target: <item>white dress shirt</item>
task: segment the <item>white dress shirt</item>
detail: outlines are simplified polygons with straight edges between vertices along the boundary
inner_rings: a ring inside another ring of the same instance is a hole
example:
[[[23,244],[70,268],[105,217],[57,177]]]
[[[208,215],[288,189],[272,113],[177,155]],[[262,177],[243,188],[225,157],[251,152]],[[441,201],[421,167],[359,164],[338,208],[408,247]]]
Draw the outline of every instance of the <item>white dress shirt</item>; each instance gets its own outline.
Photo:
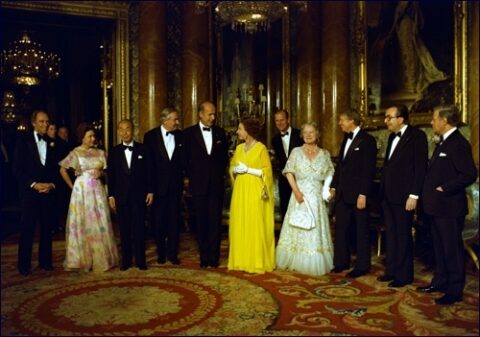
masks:
[[[353,135],[352,139],[348,138],[346,143],[343,155],[343,157],[344,159],[346,155],[351,144],[356,136],[360,130],[360,128],[358,125],[353,131]]]
[[[161,131],[162,135],[169,159],[171,159],[172,158],[175,147],[175,139],[172,133],[169,133],[167,136],[167,131],[162,124],[161,129]]]
[[[391,145],[390,152],[388,158],[389,160],[392,155],[395,149],[401,138],[397,135],[393,140]],[[404,125],[400,130],[401,136],[403,136],[405,132],[406,128],[407,130],[408,125]]]
[[[212,131],[213,133],[212,127],[208,127],[199,122],[199,126],[204,140],[207,151],[207,152],[210,156],[211,153],[212,147],[212,141],[213,143],[212,136]],[[207,131],[202,128],[209,128],[210,130],[211,131]]]
[[[290,140],[292,129],[290,125],[289,127],[285,132],[281,133],[281,138],[285,154],[288,158],[289,152],[288,154],[289,148]]]
[[[46,161],[47,148],[47,144],[45,140],[37,138],[39,134],[35,131],[34,132],[35,138],[38,151],[41,163],[43,164],[41,165],[45,165]]]
[[[127,161],[128,168],[132,167],[131,166],[131,162],[133,151],[128,150],[130,149],[124,149],[125,156]],[[133,148],[131,149],[133,150],[134,143],[132,142],[131,142],[127,144],[125,143],[121,143],[125,146],[129,146]]]

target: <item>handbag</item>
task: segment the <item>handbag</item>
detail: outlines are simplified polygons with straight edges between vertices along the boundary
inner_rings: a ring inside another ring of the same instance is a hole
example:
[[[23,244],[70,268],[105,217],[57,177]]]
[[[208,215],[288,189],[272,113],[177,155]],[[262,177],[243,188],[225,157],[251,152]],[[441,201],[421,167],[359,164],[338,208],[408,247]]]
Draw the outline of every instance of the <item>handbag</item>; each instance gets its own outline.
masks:
[[[289,221],[290,226],[306,230],[310,230],[315,227],[315,218],[308,202],[305,198],[303,203],[297,203],[296,205],[290,214]]]
[[[267,201],[269,198],[266,186],[267,185],[263,184],[261,192],[261,198],[263,201]]]

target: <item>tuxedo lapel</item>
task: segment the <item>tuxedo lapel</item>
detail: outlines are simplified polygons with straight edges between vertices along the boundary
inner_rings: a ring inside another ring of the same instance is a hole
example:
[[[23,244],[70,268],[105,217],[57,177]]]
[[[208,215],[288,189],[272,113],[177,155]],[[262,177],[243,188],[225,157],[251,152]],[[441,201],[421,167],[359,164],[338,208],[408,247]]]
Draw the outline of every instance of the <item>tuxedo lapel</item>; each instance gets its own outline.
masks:
[[[411,131],[411,127],[407,127],[406,131],[404,133],[400,139],[392,154],[392,155],[389,160],[390,161],[397,157],[398,155],[409,141],[410,141],[412,136]],[[393,139],[392,137],[392,143],[393,141],[394,137]],[[396,137],[396,135],[393,136]]]
[[[168,156],[168,155],[160,127],[158,128],[157,129],[157,145],[159,149],[159,151],[162,157],[167,160],[170,160]]]
[[[453,134],[448,138],[444,141],[444,142],[440,144],[440,143],[437,144],[432,155],[432,156],[429,161],[428,164],[429,167],[433,164],[436,158],[437,158],[440,151],[440,150],[445,143],[446,142],[448,141]]]
[[[362,141],[363,140],[361,134],[360,135],[361,130],[353,140],[349,147],[344,159],[345,160],[347,160],[352,152],[353,152],[355,148],[357,148]]]
[[[34,157],[34,159],[38,164],[43,166],[41,162],[40,157],[39,151],[36,142],[35,135],[36,134],[32,133],[27,142],[28,146],[29,146]]]
[[[395,136],[392,132],[389,136],[384,161],[385,164],[390,161],[389,157],[392,145]]]
[[[198,124],[197,125],[194,131],[194,136],[198,144],[200,144],[200,147],[208,154],[205,142],[203,138],[202,132]],[[214,139],[213,139],[212,140],[212,147],[213,147]],[[213,138],[213,131],[213,127],[212,130],[212,138]],[[213,152],[213,148],[212,149]]]

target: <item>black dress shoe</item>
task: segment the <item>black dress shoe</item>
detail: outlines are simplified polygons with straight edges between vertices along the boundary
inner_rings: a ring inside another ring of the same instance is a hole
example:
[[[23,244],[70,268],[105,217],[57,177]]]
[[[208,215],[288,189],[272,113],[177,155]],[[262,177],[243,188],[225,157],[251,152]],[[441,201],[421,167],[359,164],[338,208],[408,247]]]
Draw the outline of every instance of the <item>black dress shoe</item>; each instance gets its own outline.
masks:
[[[173,259],[169,259],[170,262],[174,265],[178,265],[180,264],[180,260],[177,258]]]
[[[377,276],[377,281],[383,282],[387,282],[394,281],[394,277],[392,276],[387,275],[383,275],[378,277]]]
[[[166,263],[166,259],[164,257],[160,257],[158,258],[157,259],[157,263],[162,264]]]
[[[427,285],[429,286],[417,287],[416,289],[417,291],[426,293],[439,292],[444,292],[444,290],[442,287],[438,287],[433,285]]]
[[[202,268],[203,269],[208,267],[208,264],[204,262],[201,262],[200,264],[200,268]]]
[[[400,288],[411,283],[412,282],[407,282],[395,281],[395,280],[391,282],[387,285],[390,287],[396,288]]]
[[[42,269],[46,271],[53,271],[54,269],[55,268],[51,265],[47,265],[49,266],[39,266],[40,269]]]
[[[131,265],[122,265],[120,268],[121,271],[125,271],[129,269],[130,267],[131,269]]]
[[[137,265],[138,269],[142,270],[146,270],[149,268],[144,264],[139,264],[141,265]]]
[[[29,269],[25,269],[21,268],[20,267],[19,272],[22,276],[26,276],[25,277],[30,275],[31,274],[31,270]]]
[[[369,274],[368,273],[368,271],[358,270],[353,270],[346,274],[346,277],[350,278],[354,278]]]
[[[448,305],[453,304],[453,303],[462,301],[462,295],[456,295],[446,294],[443,296],[435,300],[435,303],[441,305]]]

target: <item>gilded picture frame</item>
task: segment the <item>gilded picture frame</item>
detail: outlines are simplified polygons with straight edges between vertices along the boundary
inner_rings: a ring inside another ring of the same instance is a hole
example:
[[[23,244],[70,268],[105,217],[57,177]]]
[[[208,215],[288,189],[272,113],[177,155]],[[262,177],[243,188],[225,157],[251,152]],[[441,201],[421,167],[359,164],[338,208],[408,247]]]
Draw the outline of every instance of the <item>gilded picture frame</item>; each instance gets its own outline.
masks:
[[[384,113],[380,107],[377,112],[372,114],[371,83],[371,79],[374,75],[375,69],[369,69],[372,63],[369,59],[372,55],[371,51],[372,41],[368,41],[368,16],[369,6],[378,2],[359,1],[354,4],[353,32],[354,40],[354,61],[356,76],[356,85],[357,91],[354,98],[354,102],[361,116],[363,127],[367,129],[377,129],[385,127],[384,120]],[[462,114],[461,118],[463,123],[468,123],[468,101],[467,96],[468,90],[467,85],[468,81],[467,56],[467,44],[468,2],[460,1],[454,1],[452,4],[451,13],[453,25],[451,28],[452,44],[452,74],[449,75],[453,83],[452,93],[453,101],[460,109]],[[428,125],[431,120],[431,111],[423,111],[410,114],[410,120],[412,124],[421,126]]]

